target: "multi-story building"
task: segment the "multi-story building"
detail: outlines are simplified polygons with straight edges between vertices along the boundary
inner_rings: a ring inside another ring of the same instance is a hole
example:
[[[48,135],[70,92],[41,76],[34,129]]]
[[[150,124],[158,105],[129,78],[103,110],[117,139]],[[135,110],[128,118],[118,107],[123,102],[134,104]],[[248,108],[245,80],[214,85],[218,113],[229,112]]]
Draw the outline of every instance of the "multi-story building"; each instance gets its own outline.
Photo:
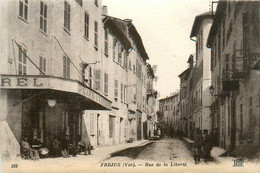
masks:
[[[144,138],[149,138],[155,135],[156,134],[157,126],[157,116],[156,112],[157,110],[156,106],[157,98],[157,92],[154,88],[153,83],[154,85],[154,80],[155,76],[154,71],[150,64],[147,64],[147,70],[148,74],[147,79],[147,85],[146,92],[147,90],[146,96],[147,96],[146,100],[147,104],[147,119],[144,125],[144,134]],[[145,134],[145,131],[146,132],[148,133]],[[146,127],[147,130],[145,130]]]
[[[106,7],[102,8],[102,0],[84,1],[79,0],[53,1],[49,0],[37,1],[19,0],[15,1],[5,1],[1,3],[1,51],[0,71],[1,77],[1,141],[7,141],[1,143],[2,158],[13,158],[20,154],[20,143],[25,136],[30,141],[37,136],[49,149],[54,138],[62,139],[65,135],[70,135],[70,140],[75,144],[81,137],[89,145],[105,145],[122,143],[131,137],[138,139],[143,139],[143,124],[146,120],[147,110],[146,94],[147,72],[146,62],[148,56],[142,43],[141,38],[131,21],[113,18],[106,15]],[[130,125],[133,118],[135,122]]]
[[[211,98],[209,90],[211,83],[210,58],[211,51],[206,48],[206,41],[213,21],[212,16],[209,12],[206,12],[195,17],[195,18],[191,32],[190,37],[191,40],[196,41],[196,53],[195,58],[196,58],[195,62],[194,62],[193,57],[189,58],[190,67],[192,70],[189,76],[188,83],[187,82],[188,89],[187,94],[188,92],[188,101],[186,105],[186,112],[189,116],[188,121],[188,134],[191,135],[195,128],[200,128],[201,130],[206,129],[211,133],[211,121],[210,112]],[[195,63],[195,64],[193,68],[193,62]]]
[[[179,127],[178,128],[179,122],[179,116],[178,105],[180,100],[179,98],[180,94],[178,92],[176,93],[175,93],[171,96],[164,98],[160,99],[159,101],[160,109],[161,111],[163,116],[160,122],[160,125],[163,131],[165,131],[166,135],[171,136],[176,132],[178,131]]]
[[[212,79],[212,87],[210,88],[213,96],[212,110],[211,114],[214,116],[213,127],[218,130],[217,141],[220,146],[237,152],[240,154],[246,153],[251,154],[258,150],[260,141],[259,106],[259,97],[260,93],[259,82],[260,78],[259,67],[260,52],[259,27],[260,21],[259,12],[259,1],[219,1],[210,32],[207,43],[207,45],[212,51],[211,61]]]

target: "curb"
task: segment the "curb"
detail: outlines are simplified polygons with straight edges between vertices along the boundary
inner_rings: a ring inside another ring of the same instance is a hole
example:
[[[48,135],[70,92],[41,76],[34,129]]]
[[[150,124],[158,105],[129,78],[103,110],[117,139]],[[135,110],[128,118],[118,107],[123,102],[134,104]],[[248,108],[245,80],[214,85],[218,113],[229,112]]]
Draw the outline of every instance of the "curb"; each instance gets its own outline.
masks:
[[[110,159],[112,154],[115,153],[119,152],[126,149],[135,147],[140,146],[142,146],[153,142],[151,141],[145,141],[137,145],[124,148],[117,150],[116,150],[112,152],[105,158],[99,161],[98,163],[100,163],[108,159]]]

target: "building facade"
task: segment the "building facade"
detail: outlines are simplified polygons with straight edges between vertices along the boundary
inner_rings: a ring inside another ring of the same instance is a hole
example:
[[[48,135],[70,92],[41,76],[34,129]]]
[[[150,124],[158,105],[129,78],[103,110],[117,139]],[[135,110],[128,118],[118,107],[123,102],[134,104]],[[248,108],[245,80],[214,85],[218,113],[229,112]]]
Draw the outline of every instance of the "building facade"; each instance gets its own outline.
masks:
[[[259,133],[260,129],[259,118],[259,96],[260,92],[259,87],[259,52],[260,54],[259,26],[260,22],[259,17],[259,1],[220,1],[218,4],[212,27],[208,38],[207,45],[212,51],[211,63],[212,77],[212,85],[211,90],[213,94],[213,102],[211,106],[211,113],[214,118],[213,127],[217,129],[218,133],[217,143],[222,147],[242,155],[246,153],[250,155],[259,149],[260,136]]]
[[[159,100],[160,110],[162,114],[163,115],[161,120],[160,121],[160,128],[164,131],[167,136],[172,136],[178,132],[180,127],[179,126],[180,120],[179,115],[179,111],[178,107],[180,99],[180,95],[177,91],[177,93],[175,93],[171,96],[164,98],[163,98]]]
[[[1,78],[1,141],[7,141],[1,144],[2,158],[9,159],[17,157],[20,153],[20,144],[23,138],[27,137],[30,143],[37,136],[50,149],[52,139],[58,138],[60,139],[69,134],[71,142],[76,144],[80,137],[90,146],[119,144],[124,142],[130,138],[143,139],[143,124],[146,120],[148,107],[146,86],[148,77],[146,60],[149,59],[141,40],[140,36],[130,20],[122,20],[107,16],[107,8],[102,6],[102,0],[84,1],[79,0],[53,1],[48,0],[42,1],[36,1],[19,0],[1,2],[1,36]]]

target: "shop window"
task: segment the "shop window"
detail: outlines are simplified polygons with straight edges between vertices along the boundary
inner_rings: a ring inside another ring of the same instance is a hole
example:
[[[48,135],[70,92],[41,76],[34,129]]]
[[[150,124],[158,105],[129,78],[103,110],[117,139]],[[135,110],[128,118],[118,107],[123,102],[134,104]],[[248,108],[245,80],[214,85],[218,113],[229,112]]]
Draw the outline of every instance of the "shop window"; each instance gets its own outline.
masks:
[[[18,59],[18,71],[19,75],[26,75],[27,73],[27,50],[21,46],[19,46],[18,55],[19,56]]]
[[[113,116],[109,116],[109,138],[113,138],[114,134],[113,135],[114,127],[114,117]]]
[[[84,27],[84,37],[87,39],[89,39],[89,15],[86,11],[85,14]]]
[[[19,17],[24,20],[27,21],[28,19],[28,0],[20,0],[19,3]]]
[[[94,113],[90,113],[90,134],[94,134],[94,124],[95,114]]]
[[[63,77],[67,79],[70,79],[70,59],[69,58],[64,56],[63,59]]]
[[[41,71],[40,74],[43,75],[46,73],[46,59],[40,56],[39,63],[39,67]]]
[[[68,2],[65,1],[64,4],[64,26],[67,31],[70,31],[70,4],[69,6]]]
[[[40,30],[45,33],[47,33],[47,5],[41,1],[40,6]]]

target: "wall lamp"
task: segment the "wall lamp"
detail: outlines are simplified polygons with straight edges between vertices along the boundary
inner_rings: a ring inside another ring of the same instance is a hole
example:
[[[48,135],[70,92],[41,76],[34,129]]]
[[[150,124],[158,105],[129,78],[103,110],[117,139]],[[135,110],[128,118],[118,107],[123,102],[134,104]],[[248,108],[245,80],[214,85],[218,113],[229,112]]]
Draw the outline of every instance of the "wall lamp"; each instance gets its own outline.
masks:
[[[221,96],[222,96],[222,94],[218,95],[214,95],[214,88],[212,84],[209,89],[211,96],[216,96],[214,97]]]
[[[52,107],[54,107],[56,104],[56,100],[54,99],[48,99],[47,101],[49,106]]]

